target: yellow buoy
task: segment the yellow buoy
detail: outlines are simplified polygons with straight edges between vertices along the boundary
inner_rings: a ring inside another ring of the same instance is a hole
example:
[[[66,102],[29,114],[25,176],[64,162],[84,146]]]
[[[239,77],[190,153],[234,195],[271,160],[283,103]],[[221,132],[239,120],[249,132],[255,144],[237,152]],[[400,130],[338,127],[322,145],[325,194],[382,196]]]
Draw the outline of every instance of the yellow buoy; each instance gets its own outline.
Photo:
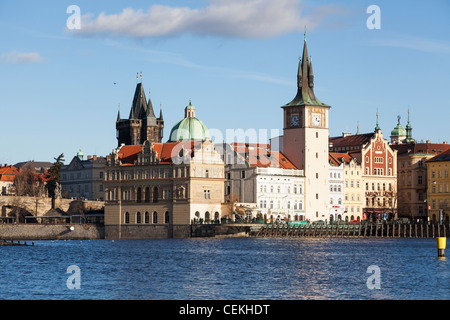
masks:
[[[437,243],[438,255],[439,257],[443,257],[445,256],[446,242],[446,237],[437,237]]]

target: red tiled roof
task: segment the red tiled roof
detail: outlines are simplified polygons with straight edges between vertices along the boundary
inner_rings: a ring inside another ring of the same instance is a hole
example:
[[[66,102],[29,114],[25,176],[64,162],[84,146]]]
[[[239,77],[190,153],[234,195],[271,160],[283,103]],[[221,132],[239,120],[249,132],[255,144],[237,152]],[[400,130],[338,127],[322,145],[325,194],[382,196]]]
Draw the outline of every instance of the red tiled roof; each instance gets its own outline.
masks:
[[[137,160],[138,155],[141,151],[143,146],[139,145],[126,145],[121,147],[118,153],[119,160],[122,162],[122,165],[133,165],[134,161]]]
[[[13,166],[3,166],[5,167],[0,167],[0,181],[14,181],[16,175],[20,172],[19,169],[18,169]]]
[[[342,163],[342,159],[344,159],[344,161],[347,165],[351,160],[355,159],[348,153],[342,153],[334,152],[330,152],[329,155],[329,159],[333,161],[334,164],[339,165]]]
[[[246,143],[238,143],[234,142],[231,145],[238,155],[248,163],[252,167],[277,167],[285,169],[297,169],[287,157],[278,151],[270,151],[270,144]]]
[[[401,144],[395,144],[391,145],[391,149],[398,150],[398,156],[409,154],[438,154],[450,148],[449,144],[426,143],[403,143]]]
[[[450,148],[445,151],[440,153],[433,157],[427,160],[426,162],[435,162],[450,161]]]
[[[197,148],[201,147],[201,141],[183,141],[179,142],[153,143],[153,149],[157,154],[160,164],[168,164],[172,163],[172,156],[177,156],[180,150],[183,148],[188,152],[193,152]],[[142,145],[125,145],[120,149],[118,153],[119,159],[122,162],[122,166],[130,166],[134,164],[138,157],[138,154],[142,152]]]
[[[362,146],[369,142],[371,138],[376,134],[374,133],[368,133],[366,134],[361,134],[345,136],[331,137],[329,138],[329,142],[332,143],[332,148],[339,147],[360,146]]]

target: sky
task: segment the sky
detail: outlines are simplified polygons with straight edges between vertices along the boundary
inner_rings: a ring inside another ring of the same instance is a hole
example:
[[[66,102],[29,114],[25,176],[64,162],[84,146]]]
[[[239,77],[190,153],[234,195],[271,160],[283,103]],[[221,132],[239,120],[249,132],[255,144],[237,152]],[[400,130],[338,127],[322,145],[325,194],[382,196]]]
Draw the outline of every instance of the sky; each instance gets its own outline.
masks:
[[[142,72],[142,82],[148,98],[149,94],[156,114],[162,109],[165,125],[163,141],[167,141],[172,126],[184,117],[184,109],[191,99],[199,119],[213,132],[216,142],[237,140],[231,133],[241,130],[248,133],[257,132],[256,141],[264,143],[272,136],[282,134],[283,106],[296,96],[298,60],[302,52],[305,29],[309,53],[312,58],[315,78],[315,95],[330,107],[330,136],[356,131],[358,123],[361,134],[375,129],[377,112],[384,137],[388,138],[401,115],[401,125],[406,126],[409,107],[414,139],[441,143],[450,139],[449,121],[450,95],[450,2],[446,0],[414,1],[362,0],[276,0],[107,1],[103,0],[18,1],[2,0],[0,4],[0,164],[13,164],[28,160],[52,162],[63,152],[67,164],[81,150],[86,155],[107,156],[117,147],[115,124],[119,107],[123,118],[129,114],[136,85],[136,74]],[[377,5],[379,12],[368,10],[371,5]]]

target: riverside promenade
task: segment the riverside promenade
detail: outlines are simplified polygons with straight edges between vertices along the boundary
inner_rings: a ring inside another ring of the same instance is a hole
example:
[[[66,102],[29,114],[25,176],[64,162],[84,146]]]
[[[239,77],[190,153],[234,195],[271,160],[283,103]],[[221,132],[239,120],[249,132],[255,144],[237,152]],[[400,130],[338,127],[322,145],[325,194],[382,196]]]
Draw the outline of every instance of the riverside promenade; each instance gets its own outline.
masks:
[[[429,222],[423,223],[415,223],[393,222],[381,221],[379,222],[362,222],[358,224],[345,223],[321,224],[310,223],[298,225],[278,224],[268,224],[261,227],[253,236],[260,237],[291,237],[295,238],[308,237],[318,238],[327,237],[379,237],[402,238],[425,238],[448,237],[450,229],[450,222],[438,223]]]

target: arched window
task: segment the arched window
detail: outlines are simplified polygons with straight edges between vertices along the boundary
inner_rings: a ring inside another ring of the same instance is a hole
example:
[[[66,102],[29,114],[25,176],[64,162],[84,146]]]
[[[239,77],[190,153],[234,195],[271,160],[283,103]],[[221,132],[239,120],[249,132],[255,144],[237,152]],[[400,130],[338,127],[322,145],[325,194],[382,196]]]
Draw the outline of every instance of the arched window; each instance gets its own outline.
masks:
[[[148,212],[145,212],[144,221],[144,223],[148,224],[149,222],[149,217],[150,219],[149,214]]]
[[[165,213],[165,222],[167,225],[170,221],[169,213],[167,210]]]
[[[139,203],[141,202],[142,198],[142,190],[139,186],[136,191],[136,202]]]
[[[157,217],[157,213],[156,210],[153,214],[153,224],[157,224],[158,223],[157,220],[158,220]]]
[[[214,217],[214,219],[218,222],[220,218],[220,216],[219,212],[215,212]]]
[[[153,189],[153,203],[159,202],[158,201],[158,189],[159,188],[155,187]]]
[[[139,224],[141,223],[141,213],[139,212],[137,212],[136,217],[136,223]]]
[[[205,212],[205,221],[209,221],[210,219],[210,214],[207,210],[207,212]]]
[[[126,212],[125,215],[125,224],[129,224],[130,222],[130,217],[128,212]]]
[[[147,187],[145,189],[144,195],[145,193],[144,197],[144,201],[147,203],[150,202],[150,189],[151,188]]]

